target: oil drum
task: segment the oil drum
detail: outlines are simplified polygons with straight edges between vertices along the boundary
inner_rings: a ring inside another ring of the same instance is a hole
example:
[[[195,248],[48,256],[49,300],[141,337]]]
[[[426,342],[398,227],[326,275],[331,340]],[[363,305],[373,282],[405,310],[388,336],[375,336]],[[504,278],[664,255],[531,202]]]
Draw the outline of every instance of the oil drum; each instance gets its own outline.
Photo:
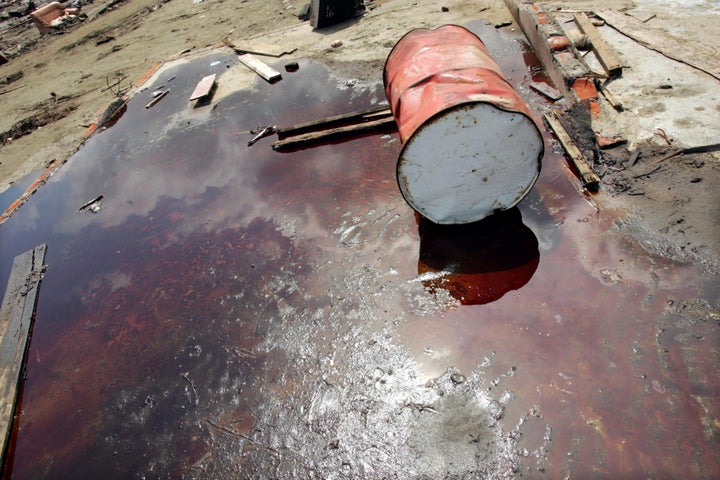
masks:
[[[527,195],[539,176],[544,148],[543,138],[522,98],[506,79],[481,40],[469,30],[456,25],[446,25],[435,29],[417,29],[406,34],[392,49],[385,63],[383,77],[385,92],[398,127],[403,146],[397,162],[397,180],[403,196],[410,206],[428,220],[440,224],[462,224],[478,221],[497,211],[506,210],[514,206]]]

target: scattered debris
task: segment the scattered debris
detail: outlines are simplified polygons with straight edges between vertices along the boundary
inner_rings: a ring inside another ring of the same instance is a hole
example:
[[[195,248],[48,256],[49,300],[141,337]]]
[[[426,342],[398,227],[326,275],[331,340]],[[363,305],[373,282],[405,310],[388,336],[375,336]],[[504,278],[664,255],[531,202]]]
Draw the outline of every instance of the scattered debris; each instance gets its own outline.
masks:
[[[656,173],[659,173],[668,169],[662,169],[662,165],[658,165],[653,169],[651,171],[633,176],[633,179],[639,179],[643,178],[648,177]],[[676,152],[678,153],[674,153],[670,156],[673,156],[681,152]],[[663,161],[664,158],[659,159]]]
[[[127,110],[127,103],[125,99],[118,97],[109,104],[103,111],[96,122],[96,128],[106,127],[111,125]]]
[[[101,209],[101,202],[105,196],[100,195],[95,198],[87,202],[81,206],[78,210],[80,212],[87,210],[93,213],[98,213]]]
[[[192,101],[208,97],[212,95],[216,87],[216,74],[212,74],[202,78],[198,83],[190,96],[189,101]]]
[[[169,93],[170,89],[163,91],[152,99],[148,104],[146,104],[145,108],[148,109],[152,107],[156,104],[161,100]]]
[[[617,56],[605,41],[595,27],[584,13],[579,13],[574,16],[575,22],[581,32],[588,36],[592,49],[603,68],[610,78],[622,75],[622,65]]]
[[[0,312],[0,366],[4,375],[0,378],[1,394],[0,401],[0,421],[1,431],[0,460],[5,465],[5,454],[10,437],[16,405],[18,389],[26,353],[27,343],[34,320],[39,286],[46,268],[44,262],[47,245],[42,244],[29,251],[15,257]]]
[[[50,2],[37,9],[30,14],[32,21],[39,30],[41,34],[47,34],[54,28],[60,27],[65,22],[78,17],[79,12],[79,8],[66,8],[59,2]]]
[[[639,159],[641,155],[641,153],[640,149],[637,149],[632,152],[628,162],[631,166],[635,165]]]
[[[306,21],[310,19],[311,13],[311,3],[306,3],[301,9],[299,13],[298,14],[298,19],[302,21]]]
[[[376,119],[392,117],[392,114],[387,104],[367,109],[329,117],[319,120],[312,121],[289,127],[279,128],[275,129],[281,139],[286,137],[293,136],[315,131],[325,130],[340,126],[354,125]]]
[[[127,75],[118,74],[115,81],[111,84],[109,79],[110,78],[106,77],[106,87],[101,90],[102,91],[110,90],[117,98],[123,96],[127,89],[123,89],[119,88],[120,84],[127,78]],[[116,91],[112,90],[116,87],[118,87]]]
[[[503,22],[495,24],[494,28],[498,29],[506,27],[512,25],[512,21],[503,21]]]
[[[664,129],[658,127],[654,133],[654,135],[659,137],[663,139],[667,144],[669,146],[673,145],[672,144],[672,143]]]
[[[575,47],[582,50],[586,50],[590,48],[590,42],[587,35],[583,34],[576,28],[567,28],[566,32],[568,39]]]
[[[646,23],[653,19],[657,17],[657,16],[654,12],[651,16],[641,22]]]
[[[11,92],[25,87],[26,85],[23,84],[23,85],[18,86],[8,89],[0,91],[0,95],[3,95]]]
[[[0,85],[8,85],[24,77],[24,73],[21,69],[20,71],[14,73],[6,76],[6,77],[0,80]]]
[[[358,16],[365,12],[364,0],[312,0],[312,4],[310,8],[310,23],[313,28],[318,29],[324,28]]]
[[[254,145],[258,141],[263,138],[275,133],[277,127],[273,125],[268,125],[260,130],[248,143],[247,145],[250,146]]]
[[[714,77],[720,81],[720,58],[714,50],[698,43],[683,41],[661,30],[653,28],[629,15],[610,10],[603,10],[594,12],[603,19],[613,28],[644,46],[667,57],[685,64]]]
[[[567,41],[567,47],[557,50],[551,46],[550,38],[565,36],[564,30],[550,12],[539,5],[534,3],[516,0],[503,0],[506,6],[532,46],[556,88],[560,91],[571,105],[580,101],[571,87],[578,79],[588,79],[593,76],[592,72],[574,47],[571,42]]]
[[[594,173],[586,157],[579,149],[574,141],[567,132],[557,116],[554,112],[547,112],[544,117],[548,124],[555,133],[558,139],[567,153],[580,176],[584,188],[591,192],[595,192],[599,189],[600,181],[599,177]]]
[[[77,104],[68,102],[74,98],[72,97],[63,96],[59,97],[56,95],[53,97],[28,108],[37,112],[14,123],[9,129],[4,132],[0,132],[0,145],[5,144],[14,139],[30,134],[38,128],[65,117],[78,108]]]
[[[552,101],[556,101],[562,99],[563,95],[556,89],[552,87],[545,83],[537,82],[531,82],[529,85],[532,89],[543,95]]]
[[[233,49],[236,54],[240,55],[249,53],[250,54],[279,58],[280,57],[294,53],[298,48],[287,48],[287,47],[275,44],[255,43],[255,42],[251,45],[233,42],[226,38],[222,39],[223,44]]]
[[[106,35],[103,35],[95,42],[96,46],[111,42],[111,41],[115,40],[115,37]]]
[[[604,83],[600,82],[597,78],[595,82],[597,88],[605,98],[616,111],[620,112],[624,110],[622,103],[609,91]]]
[[[299,148],[319,143],[351,137],[364,133],[374,132],[386,130],[394,130],[396,127],[395,121],[393,117],[389,117],[378,120],[371,121],[359,124],[335,128],[293,136],[286,139],[277,141],[272,144],[272,148],[277,151]]]
[[[189,373],[181,373],[181,377],[188,383],[191,390],[187,393],[188,402],[192,405],[197,406],[199,405],[199,398],[196,386],[193,380],[189,378]]]
[[[267,81],[271,83],[281,80],[282,76],[279,72],[266,64],[250,53],[241,55],[238,57],[239,61],[262,77]]]

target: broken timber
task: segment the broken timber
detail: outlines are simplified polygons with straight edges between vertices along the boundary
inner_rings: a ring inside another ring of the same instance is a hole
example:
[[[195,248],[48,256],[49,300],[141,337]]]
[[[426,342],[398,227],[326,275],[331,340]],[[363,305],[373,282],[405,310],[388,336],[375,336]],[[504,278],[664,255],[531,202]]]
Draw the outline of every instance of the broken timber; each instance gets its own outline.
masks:
[[[243,54],[238,57],[239,61],[255,72],[267,81],[271,83],[280,80],[282,77],[280,73],[251,54]]]
[[[598,190],[600,182],[599,178],[593,171],[588,161],[579,149],[574,141],[563,126],[554,112],[548,112],[543,116],[555,134],[570,158],[580,176],[584,188],[589,191],[594,192]]]
[[[281,139],[286,137],[298,135],[314,131],[324,130],[349,124],[355,124],[373,119],[387,118],[392,115],[390,108],[386,105],[384,105],[359,111],[342,114],[300,124],[290,127],[277,128],[276,131]]]
[[[15,257],[12,269],[0,312],[0,392],[2,396],[0,400],[0,421],[3,429],[2,438],[1,459],[3,463],[12,428],[17,393],[29,335],[33,323],[39,285],[45,268],[44,264],[46,245],[42,244],[29,251]]]
[[[272,148],[277,151],[299,148],[323,142],[331,141],[349,137],[364,133],[395,129],[396,128],[395,119],[391,116],[389,117],[358,124],[340,127],[297,135],[273,143]]]
[[[586,35],[591,43],[592,49],[603,68],[609,77],[614,77],[622,75],[622,65],[616,55],[602,37],[599,32],[584,13],[580,13],[574,16],[574,20],[580,31]]]
[[[562,99],[563,95],[559,91],[552,87],[544,83],[537,82],[533,82],[529,84],[532,89],[543,95],[552,101],[556,101]]]

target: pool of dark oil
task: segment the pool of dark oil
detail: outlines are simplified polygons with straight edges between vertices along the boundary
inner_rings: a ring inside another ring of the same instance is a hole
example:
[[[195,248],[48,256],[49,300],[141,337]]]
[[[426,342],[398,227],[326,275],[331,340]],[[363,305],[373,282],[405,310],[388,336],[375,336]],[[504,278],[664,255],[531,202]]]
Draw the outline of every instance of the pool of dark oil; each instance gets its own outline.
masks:
[[[0,230],[0,274],[7,279],[13,257],[40,243],[48,243],[47,270],[43,283],[4,478],[295,478],[299,475],[368,478],[432,471],[427,464],[443,459],[452,474],[524,475],[533,478],[634,476],[711,478],[719,471],[716,449],[718,321],[710,316],[718,281],[696,268],[651,255],[617,226],[624,213],[599,208],[597,200],[582,193],[554,140],[547,134],[542,177],[518,207],[472,226],[436,226],[419,219],[403,201],[395,181],[395,160],[401,147],[397,134],[380,134],[283,153],[272,151],[269,137],[248,148],[249,131],[268,124],[286,126],[384,103],[382,84],[360,84],[335,77],[321,64],[300,60],[300,70],[271,85],[263,82],[196,108],[186,100],[200,77],[237,67],[233,56],[213,55],[167,69],[134,97],[115,125],[93,136]],[[547,104],[526,87],[529,81],[543,81],[536,59],[519,40],[480,22],[472,23],[511,82],[528,101],[538,121]],[[454,423],[486,411],[500,424],[488,423],[494,449],[477,461],[479,438]],[[457,371],[449,388],[472,388],[462,402],[428,398],[427,383],[450,369]],[[455,460],[432,451],[432,430],[452,432]],[[159,88],[171,92],[150,110],[144,107]],[[77,208],[103,194],[96,213]]]

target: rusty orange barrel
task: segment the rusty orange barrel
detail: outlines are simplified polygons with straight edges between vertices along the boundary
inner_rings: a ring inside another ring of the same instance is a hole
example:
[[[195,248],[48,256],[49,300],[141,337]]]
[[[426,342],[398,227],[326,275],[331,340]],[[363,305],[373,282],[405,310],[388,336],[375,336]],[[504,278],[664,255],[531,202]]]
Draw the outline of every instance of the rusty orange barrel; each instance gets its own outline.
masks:
[[[526,196],[538,178],[544,149],[542,136],[527,106],[506,79],[481,40],[465,28],[454,25],[446,25],[433,30],[421,29],[410,31],[393,48],[386,61],[384,69],[384,83],[385,91],[398,126],[403,146],[397,162],[397,180],[404,198],[413,209],[431,221],[440,224],[462,224],[481,220],[494,212],[511,208]]]

